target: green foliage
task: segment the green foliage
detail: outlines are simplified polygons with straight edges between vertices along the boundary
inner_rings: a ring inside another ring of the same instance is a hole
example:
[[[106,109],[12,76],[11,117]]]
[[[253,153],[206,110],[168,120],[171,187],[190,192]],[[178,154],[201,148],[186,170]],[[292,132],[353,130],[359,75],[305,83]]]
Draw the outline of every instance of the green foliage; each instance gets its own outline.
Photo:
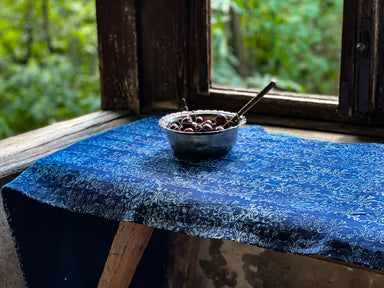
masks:
[[[78,116],[99,109],[100,103],[100,92],[98,68],[97,41],[95,7],[95,3],[91,1],[75,0],[68,1],[58,0],[45,0],[41,1],[23,0],[12,1],[3,0],[0,18],[0,138],[6,137],[43,126],[54,122]]]
[[[337,93],[340,60],[342,15],[343,1],[283,0],[272,0],[268,1],[254,0],[212,0],[212,25],[213,65],[213,82],[218,84],[245,87],[260,87],[265,85],[271,78],[275,78],[278,82],[279,87],[285,90],[307,93],[332,94]]]

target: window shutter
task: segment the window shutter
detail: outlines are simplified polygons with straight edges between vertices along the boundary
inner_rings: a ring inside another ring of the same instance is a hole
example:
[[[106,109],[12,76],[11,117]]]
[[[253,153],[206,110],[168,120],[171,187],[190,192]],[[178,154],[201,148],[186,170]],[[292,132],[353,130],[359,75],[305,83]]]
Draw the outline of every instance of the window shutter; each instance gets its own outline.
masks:
[[[371,115],[380,108],[384,108],[383,91],[384,78],[383,55],[383,8],[383,0],[378,1],[370,0],[360,0],[356,1],[346,0],[344,2],[342,48],[340,78],[340,87],[338,112],[342,114],[346,114],[350,115],[355,114]]]

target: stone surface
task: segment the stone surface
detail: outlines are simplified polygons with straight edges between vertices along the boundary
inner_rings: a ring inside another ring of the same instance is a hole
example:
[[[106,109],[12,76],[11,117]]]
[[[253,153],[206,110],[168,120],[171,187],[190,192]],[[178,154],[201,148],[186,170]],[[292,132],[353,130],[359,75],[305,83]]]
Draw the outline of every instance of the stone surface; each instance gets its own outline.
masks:
[[[331,263],[313,258],[282,253],[264,249],[230,241],[201,239],[198,263],[197,267],[195,283],[195,288],[216,288],[220,287],[225,288],[235,287],[244,288],[274,288],[278,287],[283,288],[337,288],[375,288],[384,287],[384,275],[379,274],[365,270],[352,268],[342,265]]]

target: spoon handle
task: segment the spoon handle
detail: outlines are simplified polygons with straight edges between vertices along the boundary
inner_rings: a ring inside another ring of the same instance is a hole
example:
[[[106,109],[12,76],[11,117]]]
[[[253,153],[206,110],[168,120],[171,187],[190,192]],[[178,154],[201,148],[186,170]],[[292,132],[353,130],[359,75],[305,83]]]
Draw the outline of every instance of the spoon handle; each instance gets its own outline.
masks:
[[[233,118],[231,121],[233,123],[237,124],[237,121],[238,123],[240,117],[250,110],[253,106],[261,100],[261,98],[265,96],[272,88],[276,87],[276,83],[275,81],[271,81],[268,85],[255,96],[246,104],[243,106]]]
[[[247,112],[257,103],[261,100],[261,98],[265,96],[272,88],[276,87],[276,83],[275,81],[271,81],[267,86],[254,97],[245,105],[238,111],[237,116],[239,117],[246,113]]]

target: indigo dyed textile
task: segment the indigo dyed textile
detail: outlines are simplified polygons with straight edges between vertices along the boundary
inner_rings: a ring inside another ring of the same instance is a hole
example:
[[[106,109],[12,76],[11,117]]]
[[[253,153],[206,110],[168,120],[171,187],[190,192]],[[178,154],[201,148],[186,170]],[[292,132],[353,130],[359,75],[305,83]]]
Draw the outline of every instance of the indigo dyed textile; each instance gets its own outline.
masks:
[[[259,125],[239,128],[239,139],[234,148],[225,156],[207,159],[192,159],[174,154],[167,141],[166,134],[157,124],[159,117],[149,117],[86,139],[38,161],[12,182],[4,187],[4,191],[16,190],[40,202],[72,211],[120,221],[130,221],[168,230],[182,232],[199,237],[227,239],[284,252],[306,255],[320,255],[384,271],[384,146],[380,144],[344,144],[302,139],[297,137],[266,133]]]

